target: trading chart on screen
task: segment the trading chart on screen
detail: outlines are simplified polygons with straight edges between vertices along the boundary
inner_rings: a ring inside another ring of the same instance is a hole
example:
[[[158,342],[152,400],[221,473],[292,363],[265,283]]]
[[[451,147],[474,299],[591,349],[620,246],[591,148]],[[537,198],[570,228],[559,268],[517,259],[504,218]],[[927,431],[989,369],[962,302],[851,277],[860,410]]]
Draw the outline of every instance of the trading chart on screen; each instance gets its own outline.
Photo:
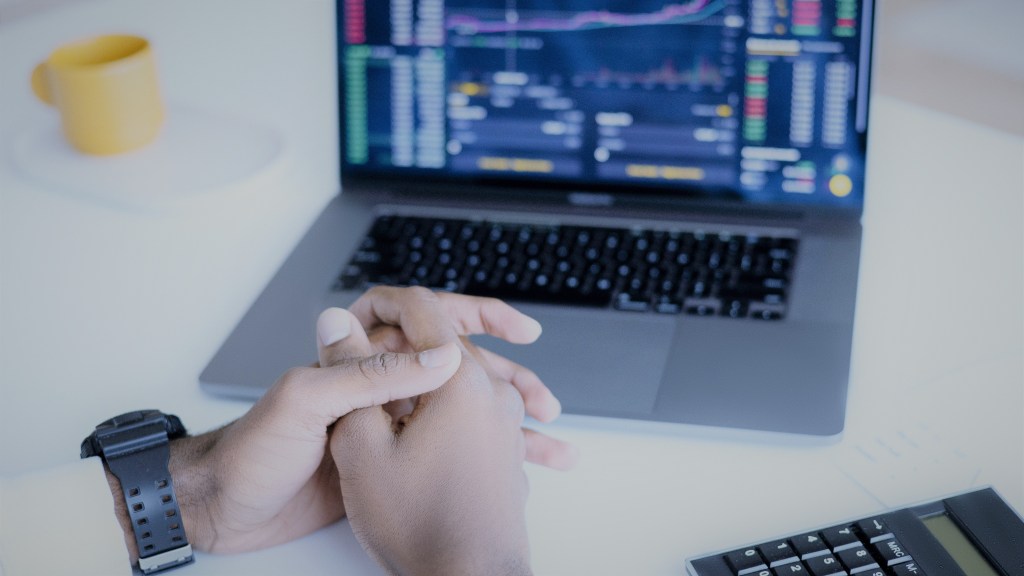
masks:
[[[837,204],[860,201],[862,193],[869,51],[870,5],[858,0],[706,0],[617,2],[517,0],[342,0],[339,4],[339,53],[344,120],[343,167],[355,171],[410,173],[454,179],[490,177],[529,181],[588,183],[637,189],[727,194],[760,201],[787,200]]]

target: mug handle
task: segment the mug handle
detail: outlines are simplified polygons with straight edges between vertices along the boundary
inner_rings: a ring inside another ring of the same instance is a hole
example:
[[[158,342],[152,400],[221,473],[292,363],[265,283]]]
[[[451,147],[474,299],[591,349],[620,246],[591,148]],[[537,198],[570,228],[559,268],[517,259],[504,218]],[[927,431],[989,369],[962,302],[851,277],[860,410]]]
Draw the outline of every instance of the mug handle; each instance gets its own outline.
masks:
[[[31,78],[31,85],[35,94],[40,100],[49,105],[54,105],[49,82],[46,73],[47,64],[44,62],[37,65],[33,71]]]

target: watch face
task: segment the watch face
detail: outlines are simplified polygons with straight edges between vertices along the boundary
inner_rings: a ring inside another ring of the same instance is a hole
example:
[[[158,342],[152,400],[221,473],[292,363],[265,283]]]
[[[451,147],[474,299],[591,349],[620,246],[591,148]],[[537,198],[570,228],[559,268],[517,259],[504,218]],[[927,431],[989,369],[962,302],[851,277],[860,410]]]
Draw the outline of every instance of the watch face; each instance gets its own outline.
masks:
[[[91,435],[82,441],[81,447],[80,458],[86,458],[103,454],[99,438],[111,433],[125,431],[137,426],[151,423],[162,422],[166,430],[169,439],[176,439],[186,435],[186,430],[177,416],[164,414],[158,410],[149,409],[129,412],[111,418],[99,424]]]

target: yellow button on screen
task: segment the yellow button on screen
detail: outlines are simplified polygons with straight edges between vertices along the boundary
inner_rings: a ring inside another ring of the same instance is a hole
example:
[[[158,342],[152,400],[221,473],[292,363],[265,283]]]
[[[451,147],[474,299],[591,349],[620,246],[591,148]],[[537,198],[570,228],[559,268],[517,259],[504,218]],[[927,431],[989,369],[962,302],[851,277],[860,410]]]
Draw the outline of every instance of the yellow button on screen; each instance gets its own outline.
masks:
[[[834,196],[842,198],[850,194],[852,190],[852,182],[849,177],[843,174],[836,174],[829,181],[829,189]]]

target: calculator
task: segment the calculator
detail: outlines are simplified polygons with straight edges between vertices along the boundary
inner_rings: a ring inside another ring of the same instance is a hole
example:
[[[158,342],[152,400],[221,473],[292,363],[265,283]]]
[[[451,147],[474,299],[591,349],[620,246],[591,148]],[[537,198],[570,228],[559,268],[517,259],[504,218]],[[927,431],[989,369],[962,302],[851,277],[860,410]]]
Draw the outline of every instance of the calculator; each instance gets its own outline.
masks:
[[[866,517],[765,542],[689,560],[686,569],[693,576],[1024,576],[1024,521],[992,488],[984,488],[943,499]]]

